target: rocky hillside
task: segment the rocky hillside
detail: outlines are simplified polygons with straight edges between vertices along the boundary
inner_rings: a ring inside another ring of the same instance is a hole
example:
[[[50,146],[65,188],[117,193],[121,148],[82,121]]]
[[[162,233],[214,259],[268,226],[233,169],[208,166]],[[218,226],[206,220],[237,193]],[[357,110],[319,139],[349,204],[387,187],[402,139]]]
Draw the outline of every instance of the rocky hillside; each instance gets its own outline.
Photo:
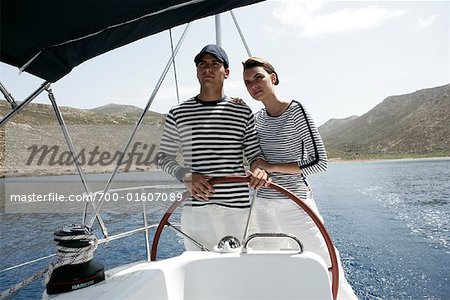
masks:
[[[10,176],[56,174],[76,174],[76,168],[71,159],[70,153],[56,119],[51,105],[30,103],[24,110],[14,117],[10,121],[5,127],[0,128],[0,176],[5,175]],[[91,110],[84,110],[65,107],[61,107],[61,111],[76,150],[80,153],[80,159],[83,169],[87,173],[99,173],[112,171],[133,129],[142,112],[141,108],[126,106],[112,105]],[[153,162],[154,156],[157,151],[165,117],[164,115],[148,111],[142,125],[135,137],[127,154],[134,150],[133,158],[126,160],[121,171],[129,171],[150,170],[155,168]],[[0,99],[0,114],[4,115],[10,110],[10,104]]]
[[[323,139],[330,157],[335,158],[351,159],[409,157],[446,156],[450,156],[450,85],[420,90],[410,94],[391,96],[387,98],[367,113],[359,117],[353,116],[342,120],[333,119],[320,126],[319,130]]]
[[[114,116],[123,115],[134,115],[138,114],[138,115],[142,113],[142,109],[138,107],[130,105],[111,104],[107,104],[96,108],[91,109],[87,109],[86,111],[95,113],[99,113],[109,115],[116,115]],[[151,114],[158,114],[149,111],[148,113]]]
[[[332,132],[338,132],[340,131],[347,126],[347,124],[356,119],[360,117],[358,116],[354,115],[343,119],[331,119],[319,127],[321,133]]]

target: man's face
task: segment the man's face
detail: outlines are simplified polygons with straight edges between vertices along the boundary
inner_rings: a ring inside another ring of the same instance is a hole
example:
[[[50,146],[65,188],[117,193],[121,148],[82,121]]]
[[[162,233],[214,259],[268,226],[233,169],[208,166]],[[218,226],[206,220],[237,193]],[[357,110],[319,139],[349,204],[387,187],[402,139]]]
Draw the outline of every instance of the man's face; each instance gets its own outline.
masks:
[[[214,56],[209,54],[204,54],[201,58],[197,64],[197,76],[199,83],[203,86],[211,85],[212,86],[219,85],[223,84],[224,79],[228,78],[229,73],[229,69],[225,69],[224,64]]]

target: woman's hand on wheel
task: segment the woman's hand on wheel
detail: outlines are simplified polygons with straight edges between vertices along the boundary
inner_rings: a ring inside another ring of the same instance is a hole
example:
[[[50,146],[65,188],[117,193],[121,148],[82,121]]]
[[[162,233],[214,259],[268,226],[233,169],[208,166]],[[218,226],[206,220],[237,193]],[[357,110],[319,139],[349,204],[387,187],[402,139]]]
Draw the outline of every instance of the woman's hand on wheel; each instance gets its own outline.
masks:
[[[265,170],[258,168],[254,168],[253,172],[249,171],[246,171],[247,175],[251,177],[249,184],[250,188],[257,189],[264,186],[268,186],[272,181]]]

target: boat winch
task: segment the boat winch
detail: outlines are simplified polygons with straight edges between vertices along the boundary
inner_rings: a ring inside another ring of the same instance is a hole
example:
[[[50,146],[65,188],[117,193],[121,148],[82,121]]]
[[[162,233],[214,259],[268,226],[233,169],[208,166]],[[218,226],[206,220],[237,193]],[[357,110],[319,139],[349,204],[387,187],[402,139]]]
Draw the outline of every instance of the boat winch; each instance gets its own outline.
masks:
[[[104,268],[102,264],[93,261],[93,254],[97,246],[97,239],[87,226],[73,225],[72,226],[64,227],[54,233],[57,251],[57,261],[53,266],[53,270],[50,278],[46,286],[47,294],[55,294],[73,291],[101,282],[105,279]]]

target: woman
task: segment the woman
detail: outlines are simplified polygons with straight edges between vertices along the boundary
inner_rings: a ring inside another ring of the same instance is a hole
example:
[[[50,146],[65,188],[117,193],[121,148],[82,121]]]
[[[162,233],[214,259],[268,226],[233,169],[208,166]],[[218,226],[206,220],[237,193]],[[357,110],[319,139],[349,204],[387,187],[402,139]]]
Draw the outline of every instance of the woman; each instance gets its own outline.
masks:
[[[316,205],[313,199],[311,187],[307,180],[307,176],[311,174],[326,171],[327,167],[327,155],[320,134],[309,115],[301,104],[294,100],[286,100],[278,96],[275,91],[275,87],[279,82],[279,78],[272,65],[264,59],[256,57],[251,57],[243,63],[244,70],[243,74],[244,82],[250,95],[256,100],[261,101],[265,107],[256,114],[256,129],[260,142],[260,146],[266,162],[260,162],[258,167],[269,173],[272,181],[289,189],[306,202],[321,219]],[[257,192],[257,197],[253,211],[255,223],[260,232],[282,232],[294,234],[301,240],[306,250],[314,252],[320,255],[329,266],[331,264],[325,242],[316,226],[301,208],[277,192],[266,188],[260,188]],[[340,279],[338,299],[357,299],[351,287],[346,280],[339,259]],[[286,240],[263,242],[256,246],[268,248],[282,248],[291,247],[290,242],[287,238]]]

